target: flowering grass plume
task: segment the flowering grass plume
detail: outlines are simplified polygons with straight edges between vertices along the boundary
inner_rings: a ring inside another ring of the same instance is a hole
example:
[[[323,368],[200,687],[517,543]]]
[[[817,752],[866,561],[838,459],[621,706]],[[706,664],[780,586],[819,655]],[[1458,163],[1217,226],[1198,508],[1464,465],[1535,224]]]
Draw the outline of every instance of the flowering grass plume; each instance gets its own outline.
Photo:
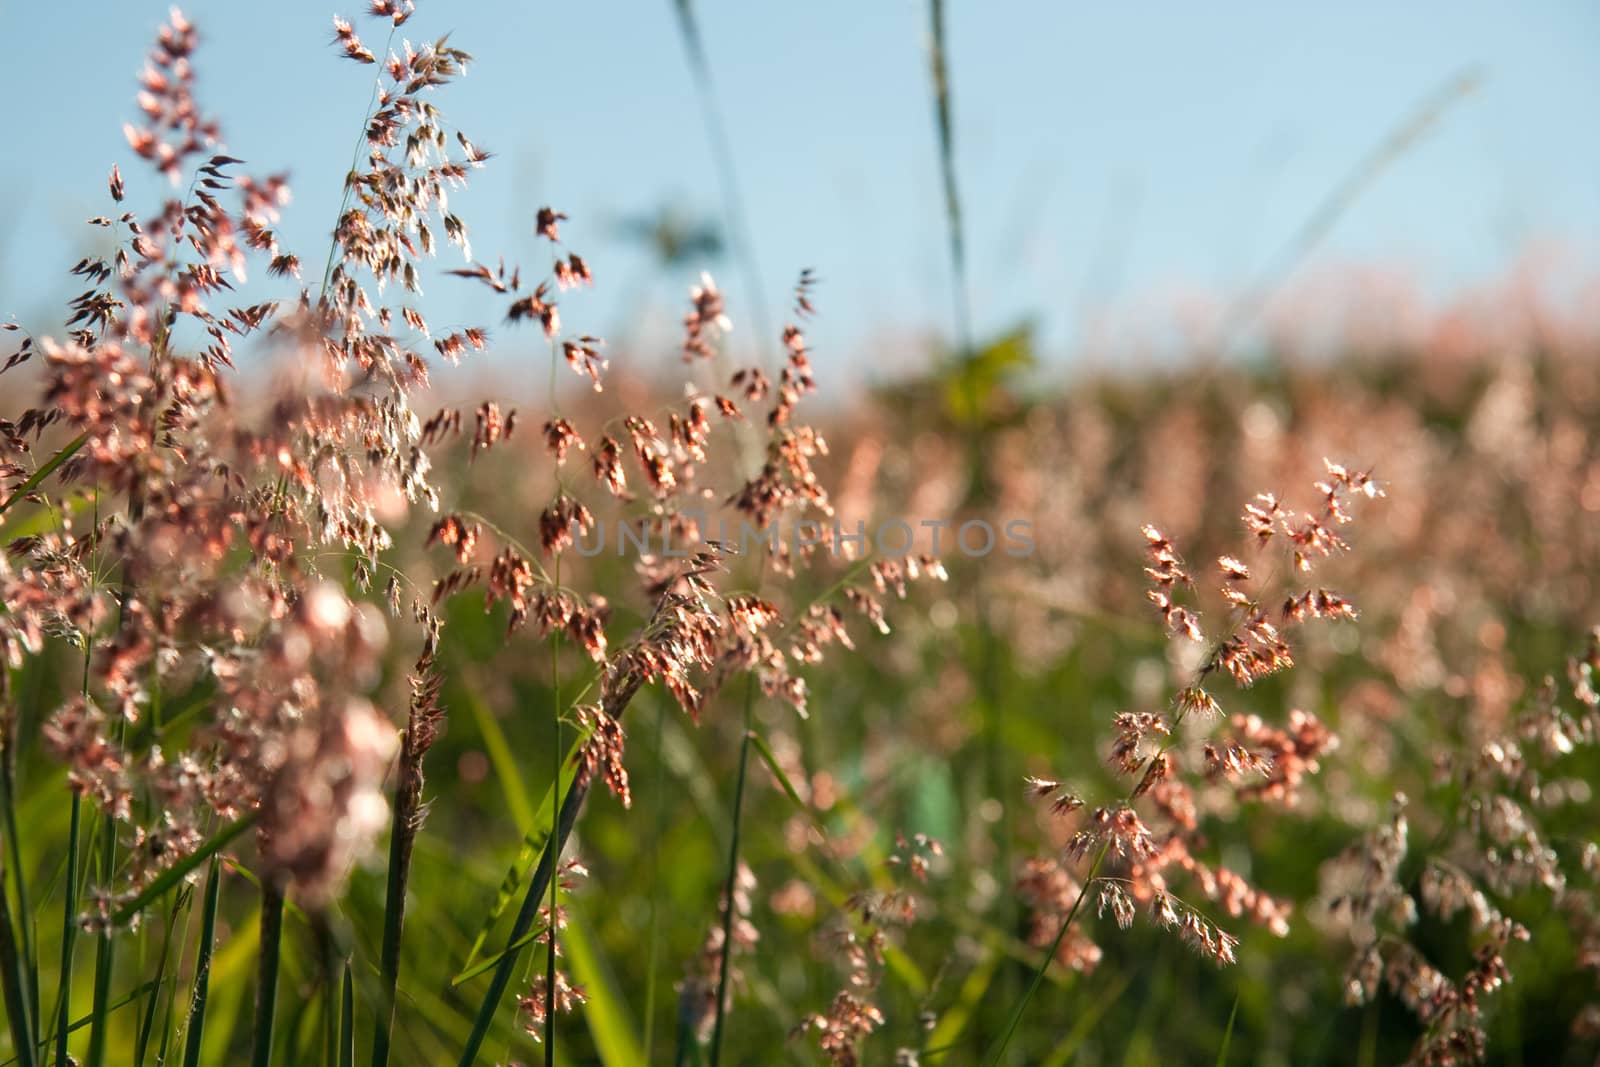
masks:
[[[1109,761],[1133,783],[1122,801],[1092,807],[1057,781],[1032,778],[1029,787],[1055,817],[1076,822],[1063,850],[1066,865],[1094,857],[1081,886],[1055,860],[1031,860],[1017,886],[1034,913],[1031,940],[1078,970],[1091,969],[1099,952],[1083,938],[1068,940],[1067,933],[1083,899],[1093,891],[1098,913],[1127,928],[1140,910],[1202,955],[1222,964],[1235,962],[1238,939],[1173,892],[1174,875],[1233,918],[1248,918],[1281,937],[1288,933],[1289,905],[1254,887],[1230,868],[1208,864],[1195,854],[1201,841],[1202,783],[1246,801],[1293,805],[1296,787],[1335,739],[1313,715],[1292,710],[1287,731],[1269,727],[1257,716],[1235,715],[1231,721],[1234,733],[1205,738],[1185,752],[1180,728],[1213,721],[1222,715],[1222,705],[1206,687],[1212,677],[1226,673],[1241,689],[1294,664],[1288,630],[1310,618],[1354,618],[1354,608],[1341,596],[1319,587],[1305,587],[1317,560],[1349,547],[1337,530],[1350,521],[1349,500],[1383,495],[1370,475],[1327,462],[1328,478],[1315,486],[1322,501],[1318,510],[1296,514],[1265,493],[1245,508],[1243,519],[1261,577],[1252,578],[1252,567],[1231,555],[1216,560],[1224,620],[1209,639],[1191,600],[1199,585],[1169,539],[1146,524],[1148,595],[1172,640],[1207,648],[1188,680],[1173,696],[1167,712],[1118,712]],[[1204,777],[1185,781],[1185,765]],[[1102,873],[1109,861],[1118,874]]]

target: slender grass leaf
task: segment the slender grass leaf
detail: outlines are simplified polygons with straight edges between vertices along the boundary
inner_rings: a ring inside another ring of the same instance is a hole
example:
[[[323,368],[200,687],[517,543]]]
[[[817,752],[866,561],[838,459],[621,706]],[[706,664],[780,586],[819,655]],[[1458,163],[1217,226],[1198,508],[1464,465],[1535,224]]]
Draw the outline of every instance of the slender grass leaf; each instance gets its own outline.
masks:
[[[1070,1031],[1043,1062],[1039,1067],[1063,1067],[1070,1062],[1084,1042],[1095,1032],[1102,1018],[1129,987],[1133,979],[1132,973],[1123,973],[1084,1011],[1078,1014]]]
[[[262,892],[256,1009],[252,1042],[252,1067],[270,1067],[275,1031],[277,990],[282,951],[282,934],[285,891],[268,881]]]
[[[752,742],[761,758],[766,764],[790,799],[801,810],[810,813],[810,808],[805,803],[787,775],[780,766],[775,755],[769,745],[758,733],[752,732],[750,736]]]
[[[177,884],[195,869],[253,825],[259,817],[259,811],[246,814],[220,831],[200,846],[196,851],[165,871],[131,901],[116,912],[112,918],[113,925],[120,925]]]
[[[592,933],[576,900],[568,902],[569,921],[565,929],[563,953],[576,979],[584,988],[588,998],[582,1014],[604,1063],[627,1064],[646,1063],[646,1058],[623,998],[617,987],[615,974],[598,949]]]
[[[982,955],[961,984],[954,1002],[940,1012],[938,1025],[928,1037],[927,1044],[930,1049],[943,1049],[953,1045],[969,1023],[988,991],[1005,955],[994,942],[998,938],[991,938],[989,943],[985,944]]]
[[[213,855],[210,865],[203,908],[202,929],[195,970],[193,995],[188,1019],[184,1061],[184,1067],[199,1067],[209,987],[221,877],[222,872],[220,862]]]
[[[189,904],[190,894],[180,889],[165,923],[154,979],[158,985],[157,993],[150,997],[137,1032],[134,1060],[135,1067],[142,1067],[160,1002],[159,987],[164,983],[174,932],[179,914]]]
[[[465,702],[476,724],[495,773],[501,783],[504,796],[516,824],[524,830],[536,825],[535,814],[529,798],[529,791],[518,767],[508,740],[493,715],[478,697],[469,693]]]
[[[93,1012],[94,1018],[86,1060],[88,1067],[103,1067],[108,1043],[109,1013],[108,1008],[116,944],[113,935],[114,931],[110,927],[101,930],[96,940],[96,958],[93,989]],[[101,822],[101,852],[99,864],[99,876],[102,881],[109,881],[115,869],[116,821],[105,816]]]
[[[256,956],[259,942],[259,908],[233,926],[229,937],[220,951],[214,951],[211,964],[204,1032],[198,1064],[228,1063],[238,1058],[229,1054],[243,1009],[251,966]]]
[[[493,969],[506,955],[516,953],[533,942],[544,934],[546,926],[540,925],[512,942],[504,949],[480,960],[470,967],[452,977],[451,982],[452,987],[460,985]]]
[[[510,932],[510,939],[513,945],[532,929],[546,890],[555,876],[560,854],[576,822],[588,790],[589,782],[579,777],[570,783],[561,805],[556,837],[546,843]],[[490,1030],[502,996],[511,979],[519,950],[507,950],[495,969],[458,1062],[461,1067],[471,1067]]]
[[[469,693],[463,701],[474,717],[509,808],[523,834],[516,858],[498,887],[494,901],[481,923],[461,970],[451,982],[456,985],[482,970],[468,972],[496,924],[516,895],[526,871],[532,866],[544,846],[555,796],[553,788],[547,789],[536,810],[530,802],[525,781],[517,767],[510,747],[498,724],[479,699]],[[580,735],[568,749],[567,760],[571,761],[584,741]]]
[[[351,964],[347,961],[343,970],[341,993],[341,1005],[339,1029],[339,1067],[353,1067],[355,1054],[354,997]]]
[[[74,951],[78,926],[77,920],[78,864],[81,845],[80,841],[82,798],[78,790],[71,790],[70,816],[65,891],[57,999],[57,1040],[56,1063],[67,1064],[68,1039]]]
[[[34,1057],[35,1043],[28,1004],[28,996],[21,955],[16,941],[8,896],[5,887],[7,870],[0,859],[0,978],[13,1044],[18,1051],[18,1058],[25,1067],[33,1067],[36,1061]]]
[[[16,751],[8,745],[5,751],[0,751],[0,804],[4,809],[7,842],[14,874],[20,953],[20,965],[28,1014],[26,1018],[30,1035],[36,1039],[42,1025],[39,1002],[37,940],[35,926],[36,914],[30,902],[21,849],[21,838],[16,817],[15,793],[12,762]]]
[[[14,504],[31,492],[64,463],[74,455],[86,444],[89,435],[86,431],[66,444],[18,487],[6,500],[0,503],[0,514],[4,514]]]
[[[108,1012],[114,1012],[129,1005],[156,988],[157,983],[153,980],[141,984],[108,1006]],[[86,1014],[70,1023],[66,1028],[67,1033],[75,1033],[90,1025],[94,1019],[93,1014]],[[34,1048],[39,1057],[38,1062],[43,1062],[43,1055],[47,1050],[49,1043],[49,1037],[40,1040]],[[0,1063],[0,1067],[13,1067],[23,1062],[19,1056],[15,1055]]]
[[[1225,1067],[1237,1017],[1240,997],[1236,994],[1216,1060],[1217,1067]]]

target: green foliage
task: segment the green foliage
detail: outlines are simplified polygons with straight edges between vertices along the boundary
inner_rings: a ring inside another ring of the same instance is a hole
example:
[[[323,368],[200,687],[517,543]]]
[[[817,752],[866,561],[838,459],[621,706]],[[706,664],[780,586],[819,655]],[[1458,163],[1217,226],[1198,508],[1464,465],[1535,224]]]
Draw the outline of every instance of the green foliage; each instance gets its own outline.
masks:
[[[1141,1064],[1394,1062],[1407,1056],[1423,1029],[1389,990],[1364,1007],[1345,1006],[1347,944],[1317,910],[1330,859],[1361,843],[1399,791],[1411,797],[1416,848],[1394,872],[1398,887],[1416,897],[1433,861],[1483,851],[1482,806],[1462,775],[1439,775],[1440,758],[1477,759],[1578,648],[1600,559],[1593,533],[1596,410],[1589,362],[1532,356],[1527,379],[1410,356],[1309,368],[1275,360],[1241,371],[1206,368],[1080,380],[1062,395],[1026,395],[1026,377],[1040,360],[1032,322],[975,347],[970,337],[944,5],[933,0],[933,92],[960,341],[929,374],[835,413],[840,426],[872,425],[870,506],[888,513],[931,494],[958,518],[1018,499],[1055,532],[1035,560],[957,564],[949,587],[907,598],[884,636],[841,609],[856,650],[805,668],[809,718],[750,684],[716,691],[694,719],[649,690],[626,724],[634,810],[597,788],[576,705],[604,699],[615,679],[558,637],[541,645],[472,595],[440,602],[443,732],[429,752],[422,802],[394,806],[417,834],[414,853],[390,828],[388,861],[357,855],[326,900],[253,873],[259,813],[243,814],[119,897],[150,845],[70,783],[39,741],[86,669],[110,657],[57,611],[42,647],[1,678],[0,992],[6,1009],[5,1064],[156,1063],[352,1064],[369,1047],[376,1066],[550,1060],[565,1063],[814,1063],[829,1011],[852,996],[872,1004],[858,1050],[864,1062]],[[1410,482],[1402,512],[1372,525],[1380,553],[1353,574],[1375,587],[1364,618],[1306,641],[1307,672],[1227,693],[1226,712],[1282,724],[1292,707],[1313,711],[1347,739],[1307,773],[1306,801],[1263,815],[1254,798],[1229,794],[1197,815],[1206,863],[1238,870],[1297,910],[1280,937],[1214,899],[1196,901],[1243,939],[1227,977],[1142,918],[1123,931],[1097,899],[1110,841],[1072,865],[1065,907],[1040,919],[1015,885],[1023,860],[1063,855],[1061,825],[1023,802],[1025,775],[1058,776],[1086,794],[1122,798],[1132,786],[1106,764],[1107,724],[1118,710],[1150,708],[1183,663],[1147,611],[1139,521],[1183,521],[1195,571],[1238,540],[1238,503],[1264,487],[1240,479],[1302,468],[1330,440]],[[1489,895],[1534,937],[1490,1016],[1490,1055],[1511,1063],[1576,1063],[1594,1052],[1571,1029],[1586,1001],[1570,926],[1545,887],[1513,884]],[[118,744],[141,758],[172,748],[231,715],[214,678],[138,696],[144,719],[117,725]],[[1594,749],[1548,742],[1552,803],[1538,813],[1565,868],[1595,843],[1587,790],[1600,776]],[[87,433],[63,443],[0,502],[12,539],[99,524],[99,488],[43,503],[35,494],[84,447]],[[528,476],[529,453],[502,450],[440,472],[464,507],[522,517],[521,538],[545,503]],[[761,290],[695,8],[675,7],[718,160],[729,237]],[[536,986],[547,902],[567,910],[560,960],[588,1002],[543,1030],[513,1007]],[[1481,939],[1465,917],[1424,914],[1406,936],[1448,976],[1466,974]],[[721,250],[715,229],[666,215],[634,230],[671,266]],[[394,640],[368,686],[397,724],[416,647]],[[361,565],[433,575],[438,559],[418,560],[431,514]],[[863,561],[837,580],[800,577],[791,627],[865,576]],[[636,589],[635,560],[586,563],[592,589]],[[740,867],[751,870],[752,951],[733,954]],[[145,782],[121,800],[158,825],[164,796]],[[367,596],[349,560],[320,572],[358,601]],[[1059,952],[1081,934],[1097,951],[1066,967]],[[576,855],[590,874],[562,887],[559,859]],[[1538,442],[1507,458],[1495,433]],[[625,619],[642,609],[621,595],[603,609]],[[696,978],[711,985],[713,1010],[691,996]],[[1503,409],[1507,393],[1530,397],[1512,419]],[[1528,456],[1567,475],[1530,474]],[[805,659],[775,637],[778,659]]]
[[[945,410],[955,423],[962,426],[978,426],[989,419],[1021,375],[1035,365],[1033,324],[1026,323],[1011,330],[975,351],[953,361],[942,374],[940,384]]]

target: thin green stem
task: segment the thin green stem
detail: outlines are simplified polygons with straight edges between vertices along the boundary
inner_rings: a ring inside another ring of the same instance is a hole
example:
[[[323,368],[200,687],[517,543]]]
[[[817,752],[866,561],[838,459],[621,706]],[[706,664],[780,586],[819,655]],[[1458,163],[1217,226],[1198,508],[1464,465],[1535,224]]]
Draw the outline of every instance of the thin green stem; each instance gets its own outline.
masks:
[[[189,935],[196,917],[196,910],[192,905],[191,897],[191,906],[186,909],[183,930],[179,940],[179,957],[168,992],[161,1030],[161,1038],[157,1048],[156,1061],[159,1066],[168,1063],[168,1052],[174,1033],[173,1022],[180,994],[179,974],[185,949],[189,942]]]
[[[1217,357],[1226,356],[1233,341],[1267,306],[1305,258],[1313,252],[1373,184],[1432,129],[1454,105],[1471,95],[1485,80],[1483,69],[1473,66],[1455,72],[1409,111],[1350,171],[1343,175],[1231,306],[1225,310],[1211,347]]]
[[[3,993],[13,1046],[17,1049],[19,1061],[24,1067],[33,1067],[36,1061],[27,998],[27,988],[13,928],[9,902],[5,887],[7,869],[4,859],[0,857],[0,987]]]
[[[945,218],[952,273],[952,305],[961,357],[970,357],[973,349],[967,264],[961,206],[955,161],[953,109],[946,42],[944,6],[943,0],[930,0],[931,44],[930,62],[933,85],[936,126],[939,140],[939,169],[945,197]]]
[[[0,806],[4,807],[5,832],[10,866],[14,874],[17,909],[17,927],[19,955],[18,963],[27,1012],[25,1019],[30,1037],[36,1039],[41,1023],[39,1008],[37,945],[33,927],[34,912],[30,902],[21,850],[20,833],[16,819],[15,759],[18,739],[14,733],[9,737],[0,737]],[[11,730],[16,731],[21,724],[14,718],[8,723]]]
[[[8,496],[0,505],[0,514],[2,514],[36,488],[46,478],[80,450],[88,442],[89,434],[84,431],[65,445]]]
[[[491,1026],[501,998],[509,984],[529,932],[533,927],[560,853],[573,829],[592,781],[590,776],[574,775],[561,804],[555,839],[546,842],[509,936],[506,949],[501,954],[459,1060],[460,1067],[469,1067],[474,1063]],[[604,695],[602,702],[605,712],[613,718],[620,719],[643,683],[639,677],[625,677],[616,681],[612,690]]]
[[[195,851],[165,870],[131,901],[121,907],[111,918],[112,925],[120,925],[184,879],[188,874],[217,853],[234,839],[257,822],[261,813],[258,808],[247,813],[212,836]]]
[[[183,1067],[199,1067],[208,991],[221,877],[221,863],[214,855],[210,863],[203,913],[201,938],[195,970],[193,995],[186,1027],[187,1032]]]
[[[394,814],[391,833],[380,969],[381,990],[374,1038],[372,1067],[387,1067],[396,1013],[409,872],[415,841],[422,822],[422,761],[425,749],[419,731],[426,708],[420,701],[422,689],[415,689],[407,724],[402,736],[402,748],[396,776]],[[413,686],[425,686],[428,682],[418,674]]]
[[[272,1051],[278,976],[280,964],[284,906],[285,900],[284,890],[269,878],[263,881],[257,994],[251,1067],[270,1067]]]
[[[1102,846],[1073,905],[1062,922],[1055,937],[1046,951],[1043,962],[1034,972],[1028,988],[1014,1009],[1005,1029],[986,1062],[992,1067],[999,1064],[1019,1024],[1028,1004],[1042,983],[1051,963],[1055,958],[1060,946],[1085,900],[1109,851],[1111,842],[1109,838]]]
[[[153,987],[138,1027],[135,1045],[134,1067],[142,1067],[154,1028],[157,1012],[160,1004],[173,937],[179,914],[191,898],[186,889],[178,892],[165,923]]]
[[[68,1043],[72,978],[78,922],[79,866],[82,804],[82,793],[73,787],[71,793],[68,849],[57,999],[56,1065],[64,1067],[69,1063]],[[88,701],[94,640],[92,634],[86,634],[80,693],[84,701]],[[97,485],[94,495],[94,522],[95,538],[92,551],[99,548],[99,490]],[[91,573],[95,567],[91,556]]]
[[[111,977],[114,964],[114,946],[112,924],[102,924],[97,939],[96,964],[93,999],[93,1021],[86,1063],[88,1067],[104,1067],[109,1025],[108,1013]],[[109,884],[115,868],[116,820],[109,812],[102,815],[101,834],[100,876],[102,883]]]
[[[397,992],[410,847],[404,826],[414,815],[406,801],[407,794],[403,768],[396,789],[396,811],[391,835],[386,905],[380,967],[381,993],[379,1003],[380,1016],[375,1030],[372,1060],[373,1067],[387,1067],[397,1004]]]
[[[660,842],[664,836],[667,808],[665,790],[665,760],[662,747],[667,709],[664,701],[658,707],[655,741],[652,749],[656,760],[653,795],[656,799],[655,828],[651,838],[650,883],[646,988],[645,1025],[643,1046],[647,1061],[653,1054],[653,1041],[655,1017],[659,944],[659,903],[662,890],[660,872]]]
[[[557,1005],[556,972],[558,925],[558,892],[560,879],[558,872],[549,880],[548,943],[546,970],[544,1035],[545,1067],[555,1067],[555,1044],[554,1023]],[[551,657],[553,736],[551,742],[552,764],[552,796],[559,795],[563,753],[561,745],[561,711],[560,660],[561,630],[557,629],[552,634]],[[555,841],[559,834],[559,812],[552,804],[551,840]],[[554,562],[555,579],[558,587],[561,579],[561,557],[558,553]],[[554,384],[552,380],[552,402],[554,398]],[[559,861],[559,847],[554,857]]]
[[[341,996],[339,1051],[338,1067],[353,1067],[355,1051],[354,1005],[352,970],[350,963],[347,959],[343,969]]]
[[[57,1000],[58,1005],[57,1020],[56,1063],[61,1067],[68,1064],[68,1037],[70,1013],[70,999],[75,941],[78,927],[77,910],[78,869],[80,846],[82,797],[76,789],[71,789],[68,850],[65,889]]]
[[[360,162],[361,149],[367,142],[367,132],[373,113],[373,106],[377,100],[381,85],[382,69],[380,65],[380,72],[375,78],[372,92],[365,110],[362,125],[352,155],[351,163],[347,176],[338,216],[325,267],[319,298],[325,298],[332,274],[339,244],[338,229],[347,209],[355,186],[351,180]],[[385,55],[390,51],[397,28],[392,29],[385,50]]]
[[[555,859],[574,825],[587,791],[587,781],[582,778],[574,778],[560,807],[557,838],[546,842],[509,936],[506,949],[500,956],[459,1061],[460,1067],[470,1067],[475,1061],[523,949],[529,942],[528,934],[532,929],[554,871]]]
[[[719,107],[710,65],[693,11],[691,0],[675,0],[679,26],[695,83],[724,205],[727,225],[750,291],[748,299],[759,347],[767,345],[772,337],[766,307],[766,296],[748,220],[743,204],[730,140]]]
[[[494,1021],[494,1016],[524,947],[522,943],[536,920],[550,879],[555,877],[555,865],[573,829],[589,791],[590,777],[574,773],[562,802],[562,812],[555,825],[555,840],[546,841],[511,929],[510,936],[478,1009],[458,1062],[461,1067],[468,1067],[475,1062]],[[643,684],[643,678],[635,674],[611,680],[611,689],[602,694],[602,707],[611,718],[621,718]]]
[[[92,1007],[92,1024],[88,1054],[85,1062],[91,1067],[102,1067],[105,1061],[106,1035],[111,970],[114,963],[113,945],[109,934],[103,934],[98,938],[96,950],[96,966]]]
[[[994,1053],[990,1054],[989,1061],[990,1067],[994,1067],[1005,1053],[1006,1045],[1010,1045],[1012,1036],[1022,1019],[1022,1015],[1043,981],[1061,943],[1083,903],[1083,898],[1088,895],[1110,850],[1110,839],[1108,836],[1090,868],[1090,872],[1083,882],[1083,888],[1078,890],[1078,899],[1072,903],[1072,908],[1056,933],[1056,939],[1050,943],[1050,952],[1045,952],[1045,958],[1035,971],[1033,977],[1011,1015],[1011,1020],[995,1045]],[[1133,777],[1133,787],[1123,799],[1123,803],[1132,803],[1146,770],[1164,758],[1178,738],[1178,731],[1189,714],[1186,707],[1179,707],[1178,714],[1173,719],[1173,727],[1160,746]],[[1227,642],[1225,638],[1216,644],[1202,667],[1195,674],[1194,685],[1200,685],[1216,666],[1218,651]],[[1234,626],[1237,630],[1238,620],[1235,616]]]
[[[752,735],[752,715],[754,703],[755,677],[751,673],[747,678],[742,720],[743,734],[740,751],[733,804],[728,870],[724,886],[722,917],[722,936],[719,961],[715,1016],[710,1057],[711,1067],[718,1067],[725,1027],[736,891],[738,875],[743,803]]]
[[[113,938],[116,922],[114,916],[112,922],[102,922],[98,932],[92,1010],[93,1018],[86,1067],[104,1067],[109,1025],[108,1009],[115,950]],[[100,879],[102,886],[109,887],[115,874],[117,817],[111,810],[102,814],[101,834]],[[126,558],[122,562],[122,569],[117,628],[120,633],[127,624],[130,605],[133,601],[133,579]],[[128,491],[128,525],[135,528],[143,515],[145,503],[145,485],[142,478],[135,481]],[[151,375],[159,381],[157,358],[165,342],[167,328],[164,315],[162,327],[151,349]],[[127,741],[127,719],[118,717],[117,746],[125,749]],[[98,525],[99,495],[96,491],[96,519]]]

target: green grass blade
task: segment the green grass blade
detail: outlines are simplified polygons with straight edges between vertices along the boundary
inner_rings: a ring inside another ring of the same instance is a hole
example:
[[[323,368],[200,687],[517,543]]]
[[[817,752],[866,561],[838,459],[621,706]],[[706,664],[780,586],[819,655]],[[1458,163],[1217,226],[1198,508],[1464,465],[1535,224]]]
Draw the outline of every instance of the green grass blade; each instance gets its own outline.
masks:
[[[270,1067],[274,1035],[278,979],[280,965],[285,891],[268,879],[262,890],[257,996],[252,1043],[252,1067]]]
[[[178,953],[170,988],[167,993],[160,1031],[161,1035],[156,1054],[156,1064],[166,1065],[174,1032],[174,1021],[180,994],[179,974],[190,938],[190,932],[196,919],[196,910],[193,906],[193,892],[190,896],[190,906],[185,909],[183,929],[178,941]]]
[[[1225,1067],[1236,1021],[1240,997],[1236,995],[1230,1014],[1223,1038],[1216,1060],[1216,1067]]]
[[[65,892],[57,1000],[57,1039],[56,1062],[64,1065],[69,1061],[67,1056],[74,949],[78,927],[77,907],[78,867],[80,844],[82,799],[78,790],[71,790],[71,798]]]
[[[750,309],[758,345],[768,345],[774,335],[770,328],[766,293],[759,266],[752,229],[743,203],[732,145],[718,100],[709,60],[691,0],[673,0],[680,32],[698,96],[724,209],[725,223],[749,292],[745,302]]]
[[[540,830],[550,825],[555,795],[554,787],[547,790],[536,810],[529,799],[525,782],[516,765],[510,746],[496,721],[479,700],[469,694],[462,701],[473,715],[509,809],[523,835],[516,858],[499,886],[493,903],[480,925],[462,968],[451,981],[454,986],[483,971],[472,969],[483,947],[506,908],[515,897],[525,872],[533,865],[546,840]],[[575,738],[566,755],[568,763],[574,758],[584,739]]]
[[[157,991],[156,983],[152,980],[141,984],[108,1006],[108,1012],[113,1013],[133,1003],[148,992]],[[94,1019],[93,1014],[87,1014],[71,1022],[67,1029],[67,1033],[74,1033],[90,1025]],[[50,1041],[48,1035],[35,1045],[35,1053],[38,1058],[35,1062],[43,1063]],[[0,1063],[0,1067],[13,1067],[23,1062],[20,1056],[16,1055]]]
[[[203,912],[201,937],[196,964],[193,995],[188,1020],[183,1067],[199,1067],[208,995],[221,877],[221,864],[214,855],[210,863]]]
[[[1045,1060],[1041,1063],[1039,1067],[1066,1067],[1086,1040],[1096,1031],[1102,1018],[1126,991],[1133,981],[1133,974],[1125,973],[1115,980],[1089,1008],[1078,1015],[1071,1029]]]
[[[533,927],[544,894],[554,873],[561,850],[570,835],[588,790],[589,782],[577,778],[569,786],[561,807],[556,840],[547,841],[512,928],[508,946],[517,946]],[[508,947],[496,967],[459,1060],[460,1067],[470,1067],[475,1062],[516,964],[521,949]]]
[[[187,875],[253,825],[259,817],[259,812],[250,812],[224,828],[203,844],[195,852],[165,871],[131,901],[116,912],[112,918],[113,925],[120,925],[184,879]]]
[[[711,1067],[719,1067],[727,1014],[735,906],[749,751],[756,735],[751,727],[755,688],[755,675],[748,674],[743,704],[744,739],[741,745],[731,815],[731,835],[722,900],[721,932],[722,938],[710,1056]]]
[[[64,518],[74,518],[92,511],[94,504],[93,493],[75,495],[62,507],[42,509],[35,513],[19,516],[6,522],[5,527],[8,539],[13,540],[19,538],[36,536],[57,530],[61,527]]]
[[[421,800],[423,785],[421,765],[423,750],[416,743],[417,706],[414,702],[410,724],[405,731],[396,777],[391,827],[380,961],[380,991],[372,1057],[373,1067],[387,1067],[395,1018],[408,885],[413,847],[425,810]]]
[[[226,942],[213,952],[210,970],[210,988],[207,1001],[204,1038],[197,1064],[205,1065],[237,1062],[238,1057],[230,1051],[236,1047],[235,1038],[246,1010],[245,1003],[252,984],[249,977],[258,953],[260,929],[259,906],[233,926]]]
[[[22,962],[15,936],[9,901],[5,886],[7,871],[4,860],[0,858],[0,981],[14,1047],[18,1050],[18,1060],[26,1067],[35,1065],[35,1047],[28,1006],[26,980],[22,970]]]
[[[752,732],[750,739],[760,757],[770,770],[792,802],[799,808],[809,814],[810,810],[787,775],[780,766],[775,755],[766,741],[758,733]]]
[[[110,986],[115,954],[115,945],[112,928],[108,926],[101,930],[97,938],[93,1001],[93,1022],[86,1062],[89,1067],[104,1067],[108,1039]],[[104,883],[109,883],[115,870],[116,819],[104,814],[101,825],[100,879]]]
[[[1004,951],[992,943],[984,946],[983,953],[959,988],[955,1001],[941,1012],[938,1023],[927,1039],[928,1050],[943,1050],[953,1046],[974,1015],[988,991],[994,977],[1005,957]]]
[[[179,914],[189,902],[189,894],[181,890],[167,918],[159,952],[155,977],[157,988],[148,1001],[137,1032],[134,1060],[135,1067],[142,1067],[160,1002],[160,987],[164,982],[173,936]]]
[[[89,434],[84,432],[63,447],[18,487],[4,502],[0,502],[0,514],[4,514],[15,503],[32,491],[64,463],[74,455],[86,444]]]
[[[955,159],[953,111],[950,86],[943,0],[930,0],[931,44],[930,56],[936,125],[938,136],[940,175],[944,193],[945,220],[952,271],[952,293],[958,343],[963,357],[969,356],[973,350],[964,230]]]
[[[502,790],[514,820],[521,829],[528,830],[537,824],[534,811],[529,799],[529,791],[518,767],[510,745],[497,720],[480,699],[469,693],[464,702],[472,715],[496,775],[502,785]]]
[[[535,862],[544,839],[534,829],[529,829],[524,835],[520,843],[517,857],[497,888],[495,898],[479,927],[462,968],[452,979],[452,985],[459,984],[467,978],[482,971],[473,969],[473,965],[497,922],[510,902],[514,899],[522,880],[523,873]]]
[[[510,942],[505,948],[482,959],[469,968],[452,977],[451,986],[458,986],[493,969],[509,954],[516,953],[542,936],[545,930],[545,925],[540,925]]]
[[[617,985],[614,973],[596,946],[593,935],[576,900],[568,900],[567,907],[569,917],[565,932],[563,954],[572,970],[576,982],[584,987],[588,998],[582,1014],[593,1038],[602,1062],[609,1064],[638,1064],[648,1062]]]
[[[297,998],[287,1005],[287,1019],[280,1017],[274,1019],[275,1032],[273,1043],[275,1049],[283,1049],[286,1045],[292,1052],[288,1062],[299,1065],[320,1062],[325,1065],[330,1062],[326,1057],[331,1050],[327,1044],[329,1026],[324,1023],[332,1021],[328,1012],[329,1006],[320,1003],[315,995]],[[291,989],[297,984],[291,975]],[[314,1052],[319,1049],[323,1055],[319,1057]]]
[[[1023,994],[1019,999],[1002,1033],[986,1062],[992,1067],[998,1067],[1031,999],[1035,995],[1051,965],[1061,944],[1088,895],[1108,854],[1110,845],[1109,840],[1099,851],[1077,895],[1075,902],[1060,926],[1057,934]]]
[[[341,1005],[339,1031],[339,1067],[353,1067],[355,1054],[354,1002],[352,970],[350,963],[346,961],[343,971],[341,994]]]
[[[34,924],[35,912],[30,903],[21,850],[21,842],[16,815],[13,760],[15,756],[15,746],[8,744],[0,754],[0,806],[4,807],[6,836],[15,885],[20,973],[24,982],[24,993],[27,1009],[26,1020],[31,1037],[35,1040],[42,1022],[39,1012],[38,961]]]

